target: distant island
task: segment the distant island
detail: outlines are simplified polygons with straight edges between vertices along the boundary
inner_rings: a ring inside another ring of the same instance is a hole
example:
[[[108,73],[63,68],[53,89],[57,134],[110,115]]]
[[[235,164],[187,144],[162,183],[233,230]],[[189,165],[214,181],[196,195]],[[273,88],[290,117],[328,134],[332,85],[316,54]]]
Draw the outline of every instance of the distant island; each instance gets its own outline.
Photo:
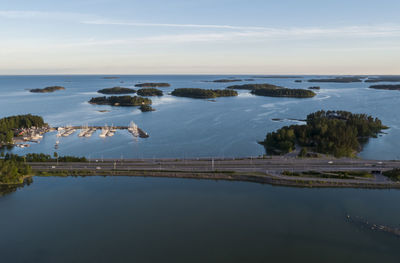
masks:
[[[143,112],[148,112],[155,111],[155,109],[149,105],[142,105],[138,108]]]
[[[243,80],[239,79],[218,79],[220,80],[215,80],[212,82],[219,83],[225,83],[236,82],[240,82]]]
[[[143,96],[163,96],[163,92],[161,90],[154,88],[142,88],[144,89],[139,89],[137,92],[138,95]]]
[[[295,83],[302,83],[302,80],[295,80]]]
[[[218,90],[194,88],[178,88],[180,89],[175,89],[171,94],[171,95],[181,97],[197,98],[201,99],[205,99],[221,97],[227,97],[238,96],[237,92],[233,90],[223,89],[225,90]]]
[[[132,97],[133,96],[113,96],[109,97],[93,97],[88,103],[100,105],[122,106],[134,106],[149,105],[153,102],[149,99],[136,96]]]
[[[308,89],[313,90],[320,90],[320,87],[318,86],[311,86],[313,87],[309,87]]]
[[[313,91],[301,89],[290,89],[270,84],[246,84],[244,85],[237,85],[228,87],[228,89],[248,90],[252,90],[251,91],[252,94],[260,96],[281,97],[305,98],[310,98],[316,96],[316,95]]]
[[[30,92],[35,93],[49,93],[54,92],[60,90],[65,90],[65,88],[61,86],[52,86],[48,87],[40,89],[41,88],[35,89],[31,89]]]
[[[107,94],[131,94],[136,92],[136,90],[128,88],[120,87],[114,87],[112,88],[108,88],[99,90],[98,93]]]
[[[111,77],[103,77],[103,79],[119,79],[119,77],[109,76]]]
[[[307,81],[309,82],[313,82],[330,83],[349,83],[358,82],[362,82],[361,78],[359,77],[335,77],[337,78],[319,79],[311,79]]]
[[[363,114],[355,114],[344,111],[318,111],[307,116],[306,125],[298,125],[286,126],[274,132],[268,133],[264,141],[260,143],[265,146],[268,153],[273,154],[285,154],[293,151],[297,146],[302,148],[299,155],[306,156],[308,150],[319,153],[333,155],[336,157],[354,157],[356,153],[361,150],[361,144],[371,137],[376,137],[383,129],[387,129],[379,119]]]
[[[400,76],[377,76],[379,77],[374,77],[368,78],[368,79],[364,81],[368,83],[385,82],[400,82]]]
[[[168,83],[139,83],[141,84],[136,84],[135,87],[151,88],[164,87],[168,87],[172,86]]]
[[[368,88],[374,89],[387,90],[399,90],[400,92],[400,85],[373,85]]]
[[[253,76],[253,78],[263,78],[267,79],[271,78],[282,79],[286,79],[299,78],[303,78],[302,76],[298,76],[282,75],[270,75],[268,76]]]

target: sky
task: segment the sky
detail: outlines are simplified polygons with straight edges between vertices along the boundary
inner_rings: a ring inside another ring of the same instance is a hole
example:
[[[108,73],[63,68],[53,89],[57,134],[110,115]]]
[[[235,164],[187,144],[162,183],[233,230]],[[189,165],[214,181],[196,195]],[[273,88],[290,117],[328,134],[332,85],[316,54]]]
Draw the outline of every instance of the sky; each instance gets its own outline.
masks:
[[[44,0],[0,0],[0,75],[71,74],[321,74],[400,74],[400,0],[395,0],[242,0],[72,0],[66,1]]]

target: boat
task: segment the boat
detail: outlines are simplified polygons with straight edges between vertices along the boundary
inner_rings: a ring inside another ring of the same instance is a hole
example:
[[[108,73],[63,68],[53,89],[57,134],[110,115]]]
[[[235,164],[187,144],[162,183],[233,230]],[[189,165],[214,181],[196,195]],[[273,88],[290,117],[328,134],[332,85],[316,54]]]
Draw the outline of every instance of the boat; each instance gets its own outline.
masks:
[[[139,137],[139,132],[138,127],[132,120],[128,128],[128,130],[131,134],[132,133],[133,136],[138,137]]]
[[[107,125],[106,125],[102,128],[101,133],[99,136],[103,138],[105,138],[107,135],[109,131],[109,129]]]

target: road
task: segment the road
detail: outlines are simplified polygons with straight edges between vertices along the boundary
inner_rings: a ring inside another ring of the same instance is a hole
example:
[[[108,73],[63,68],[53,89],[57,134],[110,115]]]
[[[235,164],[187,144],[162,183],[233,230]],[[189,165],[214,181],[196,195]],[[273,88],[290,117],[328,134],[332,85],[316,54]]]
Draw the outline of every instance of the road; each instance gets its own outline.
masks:
[[[381,172],[400,167],[400,161],[383,161],[355,159],[307,159],[276,157],[264,158],[216,159],[212,158],[200,159],[103,159],[92,159],[87,162],[73,163],[29,163],[34,171],[51,172],[61,171],[82,175],[115,175],[138,176],[168,177],[181,178],[214,179],[244,181],[273,184],[277,185],[331,187],[352,187],[375,188],[400,188],[400,182],[394,182],[383,176]],[[283,171],[295,172],[310,171],[324,172],[333,171],[365,171],[374,173],[374,178],[367,178],[357,177],[350,179],[334,178],[286,176],[282,175]]]

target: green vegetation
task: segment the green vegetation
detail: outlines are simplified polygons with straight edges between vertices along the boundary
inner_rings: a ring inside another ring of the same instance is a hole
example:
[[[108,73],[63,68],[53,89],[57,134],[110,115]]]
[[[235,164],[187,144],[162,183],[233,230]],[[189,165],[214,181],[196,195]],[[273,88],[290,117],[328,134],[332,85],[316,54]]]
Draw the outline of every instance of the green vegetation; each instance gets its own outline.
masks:
[[[228,87],[228,89],[248,90],[252,90],[251,91],[252,94],[261,96],[280,97],[306,98],[310,98],[315,96],[316,94],[313,92],[309,90],[299,89],[290,89],[270,84],[246,84],[244,85],[236,85]]]
[[[58,156],[58,154],[54,154],[54,158],[53,158],[49,155],[41,153],[40,154],[36,153],[31,153],[24,155],[26,156],[21,156],[7,153],[4,158],[4,160],[7,160],[19,162],[58,162],[87,162],[87,160],[85,157],[65,156]]]
[[[285,171],[281,174],[287,176],[292,176],[308,178],[320,178],[341,179],[348,179],[367,178],[373,178],[373,175],[370,173],[362,171],[333,171],[319,172],[315,171],[297,172],[296,172]]]
[[[49,86],[51,87],[47,87],[42,89],[31,89],[30,92],[37,93],[47,93],[54,92],[60,90],[65,90],[65,88],[61,86]]]
[[[164,87],[170,87],[170,84],[168,83],[139,83],[141,84],[136,84],[135,87],[151,88]]]
[[[112,96],[110,97],[95,97],[90,100],[89,103],[94,104],[101,105],[122,106],[132,106],[149,105],[153,102],[149,99],[136,96],[132,97],[133,96]]]
[[[144,89],[139,89],[137,92],[138,95],[143,96],[163,96],[163,92],[161,90],[154,88],[142,88]]]
[[[201,89],[199,88],[181,88],[179,89],[175,89],[171,94],[174,96],[182,97],[197,98],[204,99],[222,97],[227,97],[236,96],[239,94],[235,91],[226,89],[222,90]]]
[[[326,154],[330,154],[336,157],[353,157],[361,148],[361,143],[371,137],[376,137],[381,130],[386,128],[379,119],[363,114],[354,114],[344,111],[318,111],[307,116],[306,125],[298,125],[286,126],[275,132],[268,133],[265,140],[261,142],[265,147],[268,153],[275,154],[285,154],[293,151],[296,145],[307,148],[319,153]]]
[[[3,184],[22,184],[24,180],[24,178],[32,173],[32,170],[30,166],[23,163],[24,162],[13,160],[0,160],[0,185]]]
[[[155,109],[149,105],[142,105],[138,108],[143,112],[148,112],[155,111]]]
[[[368,79],[364,81],[368,83],[387,82],[400,82],[400,76],[380,76],[378,77],[368,78]]]
[[[121,87],[112,87],[114,88],[109,88],[103,89],[98,91],[98,93],[107,94],[131,94],[137,92],[133,89]]]
[[[311,79],[307,81],[309,82],[313,82],[330,83],[349,83],[358,82],[362,82],[361,78],[357,76],[353,77],[340,77],[324,79]]]
[[[389,90],[400,90],[400,85],[373,85],[368,88],[374,89]]]
[[[29,114],[25,115],[19,115],[15,116],[7,117],[0,119],[0,144],[7,143],[11,143],[14,136],[14,130],[18,129],[36,127],[42,127],[46,125],[44,122],[42,117]]]
[[[389,178],[394,181],[400,181],[400,169],[394,169],[392,170],[383,172],[383,175]]]

